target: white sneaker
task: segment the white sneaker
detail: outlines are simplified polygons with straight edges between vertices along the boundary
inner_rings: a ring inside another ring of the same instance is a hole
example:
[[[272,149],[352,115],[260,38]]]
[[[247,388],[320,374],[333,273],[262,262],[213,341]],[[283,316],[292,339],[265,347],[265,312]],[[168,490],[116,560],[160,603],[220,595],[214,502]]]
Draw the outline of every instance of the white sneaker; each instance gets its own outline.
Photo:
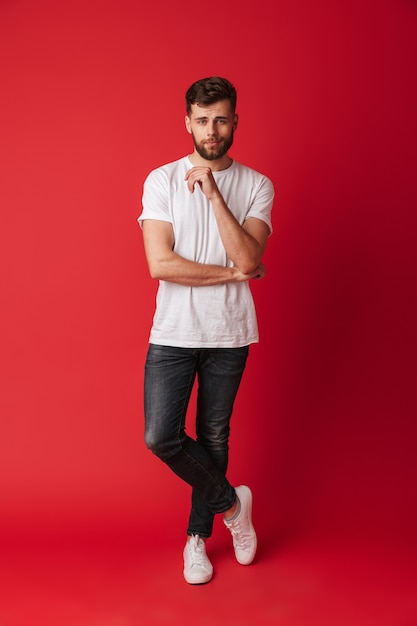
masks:
[[[240,486],[236,488],[236,493],[241,505],[240,512],[236,519],[228,520],[224,519],[225,524],[232,534],[235,553],[236,558],[239,563],[243,565],[247,565],[251,563],[255,556],[257,545],[257,537],[251,520],[252,506],[252,493],[248,486]]]
[[[211,580],[213,573],[213,568],[211,563],[206,554],[205,543],[198,535],[192,535],[186,544],[183,552],[184,562],[184,569],[183,571],[186,582],[190,584],[201,584],[209,582]]]

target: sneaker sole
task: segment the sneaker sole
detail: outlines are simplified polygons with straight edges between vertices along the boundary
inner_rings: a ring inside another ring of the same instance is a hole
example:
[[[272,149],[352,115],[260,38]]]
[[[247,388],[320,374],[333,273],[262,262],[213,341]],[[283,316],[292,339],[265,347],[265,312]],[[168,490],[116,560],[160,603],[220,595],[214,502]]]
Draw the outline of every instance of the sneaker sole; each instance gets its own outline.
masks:
[[[194,578],[187,576],[186,575],[184,571],[184,578],[187,583],[193,585],[199,585],[208,583],[212,579],[213,573],[203,576]]]

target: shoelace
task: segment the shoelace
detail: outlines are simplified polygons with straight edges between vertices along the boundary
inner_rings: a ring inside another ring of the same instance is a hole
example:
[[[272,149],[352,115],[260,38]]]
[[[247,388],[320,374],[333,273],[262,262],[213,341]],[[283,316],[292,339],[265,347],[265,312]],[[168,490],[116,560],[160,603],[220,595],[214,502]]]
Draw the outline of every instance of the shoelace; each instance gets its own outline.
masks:
[[[202,544],[202,540],[197,536],[193,536],[189,542],[188,551],[188,555],[190,559],[190,565],[203,565],[204,556],[204,552]]]
[[[248,541],[250,540],[250,536],[243,531],[240,521],[236,519],[229,527],[230,531],[232,535],[235,546],[245,550],[249,548]]]

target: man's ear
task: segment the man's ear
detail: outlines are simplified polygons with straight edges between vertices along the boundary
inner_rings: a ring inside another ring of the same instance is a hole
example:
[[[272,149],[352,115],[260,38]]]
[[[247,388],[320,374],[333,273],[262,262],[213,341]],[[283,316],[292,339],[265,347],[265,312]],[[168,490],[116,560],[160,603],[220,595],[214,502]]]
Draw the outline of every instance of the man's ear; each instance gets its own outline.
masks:
[[[237,128],[238,124],[238,115],[236,114],[234,114],[234,118],[233,129],[235,130]]]
[[[185,118],[185,125],[188,132],[188,133],[192,134],[191,127],[191,123],[190,119],[188,115],[186,115]]]

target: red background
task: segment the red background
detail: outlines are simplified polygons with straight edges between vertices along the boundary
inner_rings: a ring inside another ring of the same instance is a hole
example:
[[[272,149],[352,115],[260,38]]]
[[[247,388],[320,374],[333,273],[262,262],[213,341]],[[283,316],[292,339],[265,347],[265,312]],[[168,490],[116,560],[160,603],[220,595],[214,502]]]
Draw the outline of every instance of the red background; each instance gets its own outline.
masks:
[[[259,316],[261,343],[253,348],[232,422],[230,480],[250,483],[256,495],[260,533],[279,535],[281,542],[307,537],[390,546],[406,561],[415,549],[416,507],[416,109],[415,52],[417,5],[411,0],[230,2],[217,5],[161,1],[143,5],[133,0],[70,2],[7,0],[0,3],[1,101],[1,245],[0,500],[3,537],[81,529],[135,529],[154,535],[168,509],[172,534],[182,538],[190,492],[146,450],[142,441],[142,372],[157,286],[147,273],[137,219],[144,177],[153,168],[192,150],[183,122],[185,89],[197,78],[220,73],[237,86],[240,123],[231,155],[270,176],[276,188],[272,235],[266,252],[267,279],[253,285]]]

